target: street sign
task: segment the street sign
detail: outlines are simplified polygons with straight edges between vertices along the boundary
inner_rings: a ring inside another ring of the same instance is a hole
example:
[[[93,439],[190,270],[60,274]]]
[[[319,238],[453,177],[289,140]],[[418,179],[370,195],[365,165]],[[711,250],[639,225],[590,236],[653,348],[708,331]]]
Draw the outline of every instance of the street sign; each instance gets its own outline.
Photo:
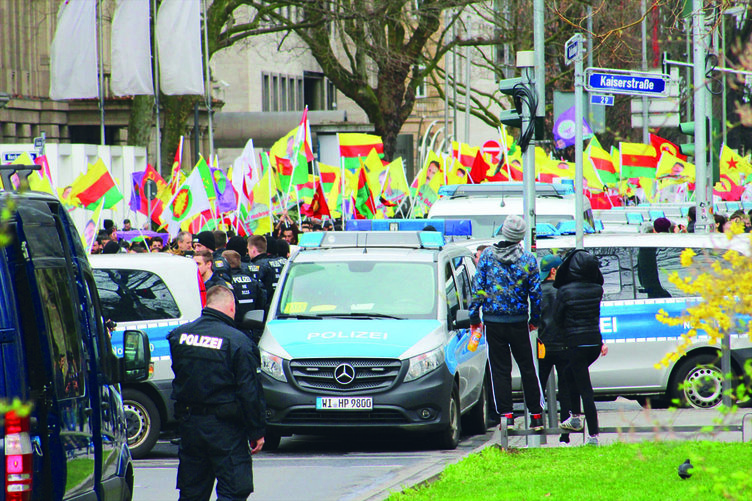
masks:
[[[153,179],[148,179],[144,184],[144,196],[149,200],[153,200],[156,198],[158,189],[157,184]]]
[[[35,137],[34,140],[34,148],[38,149],[42,149],[44,147],[45,143],[45,138],[43,137]]]
[[[498,141],[494,140],[489,140],[482,144],[481,151],[484,154],[490,154],[492,158],[492,162],[497,165],[501,152],[501,148]]]
[[[565,44],[565,58],[567,65],[571,64],[577,57],[585,52],[584,45],[584,38],[581,33],[577,33],[567,40]]]
[[[668,90],[669,75],[652,73],[632,72],[621,70],[601,68],[586,68],[585,73],[585,89],[591,92],[605,92],[616,94],[632,95],[654,97],[667,97]]]
[[[613,106],[615,99],[613,95],[608,95],[590,94],[590,103],[594,105],[609,106]]]

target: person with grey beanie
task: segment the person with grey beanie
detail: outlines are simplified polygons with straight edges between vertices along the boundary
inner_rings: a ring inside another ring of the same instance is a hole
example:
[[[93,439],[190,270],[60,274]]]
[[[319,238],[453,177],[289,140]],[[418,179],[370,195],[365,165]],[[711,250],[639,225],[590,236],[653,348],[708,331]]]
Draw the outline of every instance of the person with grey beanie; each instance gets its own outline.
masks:
[[[526,404],[531,414],[530,429],[543,430],[541,391],[534,363],[529,333],[538,326],[541,309],[541,289],[538,265],[534,254],[524,251],[520,243],[525,238],[526,224],[522,217],[513,215],[506,218],[501,230],[501,241],[485,249],[479,259],[472,286],[473,297],[470,307],[470,319],[474,328],[480,327],[482,310],[482,320],[485,325],[494,400],[497,411],[506,422],[507,427],[512,428],[514,420],[512,398],[511,374],[512,366],[510,350],[520,370]]]

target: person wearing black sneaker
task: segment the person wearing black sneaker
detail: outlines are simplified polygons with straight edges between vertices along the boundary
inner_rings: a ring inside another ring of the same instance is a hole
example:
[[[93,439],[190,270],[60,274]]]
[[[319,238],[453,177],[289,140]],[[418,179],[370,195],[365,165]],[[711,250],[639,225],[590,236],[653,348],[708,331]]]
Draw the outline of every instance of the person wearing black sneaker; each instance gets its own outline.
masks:
[[[511,428],[513,424],[513,412],[511,377],[512,354],[520,370],[526,404],[531,414],[530,429],[543,430],[541,393],[533,358],[529,331],[538,327],[540,313],[541,291],[538,264],[534,254],[524,251],[520,243],[524,238],[526,227],[525,221],[519,216],[511,215],[505,219],[501,232],[502,240],[484,250],[479,259],[472,286],[473,297],[470,307],[471,324],[476,328],[480,328],[482,311],[483,321],[485,325],[493,393],[496,410],[502,417],[501,422]]]
[[[598,419],[593,390],[588,367],[600,357],[607,354],[607,346],[603,343],[600,328],[600,304],[603,294],[604,279],[599,267],[598,259],[587,251],[579,249],[571,252],[563,261],[556,274],[554,285],[558,292],[554,318],[559,326],[562,337],[567,348],[569,362],[565,371],[570,388],[572,416],[561,423],[561,428],[576,431],[582,430],[583,424],[580,416],[580,399],[584,410],[589,436],[585,444],[597,445],[599,432]]]

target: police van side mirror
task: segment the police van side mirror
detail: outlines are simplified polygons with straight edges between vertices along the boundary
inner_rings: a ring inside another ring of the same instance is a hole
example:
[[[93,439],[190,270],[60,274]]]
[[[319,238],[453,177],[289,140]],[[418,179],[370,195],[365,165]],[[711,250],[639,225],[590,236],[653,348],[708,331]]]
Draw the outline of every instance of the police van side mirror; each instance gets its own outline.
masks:
[[[454,323],[454,329],[465,329],[470,328],[471,324],[469,314],[469,310],[461,309],[456,312]]]
[[[120,362],[120,366],[121,382],[134,382],[143,381],[149,378],[150,358],[150,348],[148,335],[142,331],[136,330],[125,330],[123,337],[124,354]]]
[[[245,330],[259,330],[263,329],[264,325],[264,310],[252,310],[247,312],[246,312],[241,322],[240,327]]]

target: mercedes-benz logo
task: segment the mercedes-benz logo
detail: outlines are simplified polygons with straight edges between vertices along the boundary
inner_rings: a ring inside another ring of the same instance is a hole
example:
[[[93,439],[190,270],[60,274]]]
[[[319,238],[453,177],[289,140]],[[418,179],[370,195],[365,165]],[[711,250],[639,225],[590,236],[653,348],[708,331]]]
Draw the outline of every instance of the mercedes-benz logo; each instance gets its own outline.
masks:
[[[334,373],[334,377],[337,382],[342,385],[347,385],[353,382],[355,378],[355,371],[352,365],[346,363],[342,363],[336,367]]]

